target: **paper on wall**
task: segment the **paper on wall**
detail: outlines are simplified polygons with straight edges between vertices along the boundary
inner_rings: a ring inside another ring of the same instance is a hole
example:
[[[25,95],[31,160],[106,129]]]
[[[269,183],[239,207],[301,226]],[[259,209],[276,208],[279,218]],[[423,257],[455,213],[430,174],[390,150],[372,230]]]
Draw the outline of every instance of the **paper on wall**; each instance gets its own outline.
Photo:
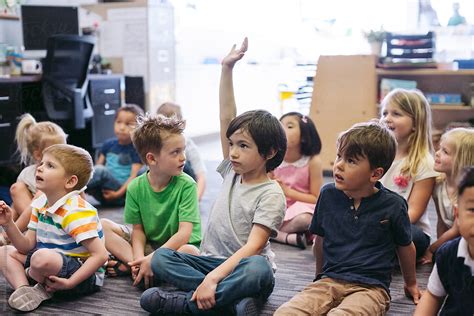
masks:
[[[142,21],[146,21],[147,17],[146,7],[140,7],[136,8],[116,9],[109,9],[107,12],[107,20],[110,21],[115,21],[119,20],[122,21],[127,20]]]
[[[104,21],[102,24],[100,40],[100,51],[104,57],[114,57],[137,56],[145,56],[147,51],[147,33],[146,23],[139,21]]]

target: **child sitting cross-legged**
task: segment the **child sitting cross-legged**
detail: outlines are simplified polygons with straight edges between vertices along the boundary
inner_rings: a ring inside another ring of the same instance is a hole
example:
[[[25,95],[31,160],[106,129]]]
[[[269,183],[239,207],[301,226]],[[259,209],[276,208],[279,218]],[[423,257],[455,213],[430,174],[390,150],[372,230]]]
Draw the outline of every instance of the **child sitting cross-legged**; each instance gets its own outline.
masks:
[[[185,153],[184,122],[174,117],[168,118],[161,115],[139,117],[139,122],[132,135],[132,140],[141,158],[148,167],[148,171],[131,181],[127,189],[124,216],[125,223],[133,225],[131,232],[129,226],[121,225],[107,219],[102,219],[107,249],[113,257],[109,260],[107,272],[109,276],[123,275],[132,273],[135,286],[139,285],[147,288],[154,283],[154,279],[150,264],[153,252],[160,247],[196,254],[201,240],[200,217],[196,183],[192,178],[183,172],[186,159]]]
[[[427,290],[423,295],[419,305],[416,310],[414,315],[418,316],[433,315],[445,315],[474,315],[474,203],[474,166],[465,168],[458,186],[457,197],[457,205],[454,209],[459,231],[461,237],[449,241],[444,244],[437,250],[435,263],[427,285]]]
[[[36,309],[43,301],[51,298],[55,293],[73,296],[89,294],[99,290],[103,283],[104,269],[102,268],[108,257],[103,241],[102,228],[95,209],[79,196],[91,176],[93,168],[91,155],[82,149],[71,145],[57,144],[45,149],[36,171],[36,188],[44,193],[32,201],[32,213],[27,232],[23,235],[13,221],[11,208],[0,200],[0,224],[5,230],[13,245],[1,247],[0,265],[1,271],[8,282],[15,290],[9,298],[8,303],[13,309],[26,312]]]
[[[87,185],[87,193],[91,194],[103,205],[123,205],[125,200],[125,195],[128,184],[137,176],[142,166],[139,156],[132,143],[131,134],[136,125],[137,117],[143,115],[143,111],[139,106],[132,104],[127,104],[117,109],[114,124],[114,137],[105,141],[100,150],[98,159],[94,168],[94,173],[93,177]]]
[[[186,254],[163,248],[156,251],[152,259],[152,269],[159,280],[177,286],[180,291],[170,291],[162,287],[150,288],[142,294],[140,302],[142,307],[150,313],[207,315],[245,315],[256,314],[258,305],[264,302],[272,292],[275,280],[272,269],[274,255],[270,248],[269,238],[271,234],[275,234],[283,219],[285,208],[285,197],[277,182],[269,179],[268,173],[278,166],[283,159],[286,148],[286,139],[284,131],[279,121],[267,111],[259,110],[246,112],[236,117],[236,106],[234,98],[232,74],[235,63],[243,57],[247,49],[247,38],[239,49],[235,49],[235,45],[223,60],[219,93],[220,99],[221,144],[224,159],[217,169],[223,179],[221,191],[210,212],[208,224],[203,239],[200,256]]]
[[[389,288],[393,268],[398,254],[401,269],[405,283],[405,293],[413,298],[416,304],[420,296],[415,275],[415,250],[411,237],[411,231],[406,202],[401,196],[383,187],[379,180],[389,168],[395,156],[396,150],[396,142],[394,136],[386,127],[374,122],[357,124],[341,134],[337,141],[337,155],[333,166],[334,182],[324,185],[320,193],[310,230],[316,237],[313,249],[316,260],[316,280],[278,309],[274,315],[384,315],[388,309],[390,301]]]

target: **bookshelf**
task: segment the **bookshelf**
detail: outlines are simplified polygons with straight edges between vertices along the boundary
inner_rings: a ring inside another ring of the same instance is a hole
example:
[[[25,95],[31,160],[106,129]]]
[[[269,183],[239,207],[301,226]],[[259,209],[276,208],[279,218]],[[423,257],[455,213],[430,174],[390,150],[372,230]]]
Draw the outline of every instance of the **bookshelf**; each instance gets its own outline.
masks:
[[[324,171],[331,170],[336,153],[335,144],[337,137],[340,133],[356,123],[379,117],[379,86],[382,78],[409,80],[417,81],[417,88],[426,93],[460,93],[463,104],[469,104],[471,95],[470,84],[474,82],[474,70],[419,69],[401,70],[376,69],[376,57],[369,55],[353,55],[351,56],[323,56],[319,58],[317,70],[314,80],[314,87],[310,112],[310,116],[315,123],[322,140],[322,149],[321,156]],[[449,122],[454,121],[474,119],[474,108],[460,105],[432,105],[433,128],[442,130]]]

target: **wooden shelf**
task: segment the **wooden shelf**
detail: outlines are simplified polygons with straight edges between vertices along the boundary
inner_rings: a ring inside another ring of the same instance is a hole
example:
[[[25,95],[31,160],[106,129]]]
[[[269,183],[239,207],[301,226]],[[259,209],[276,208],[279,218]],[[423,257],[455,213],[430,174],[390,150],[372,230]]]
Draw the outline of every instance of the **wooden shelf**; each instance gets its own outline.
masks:
[[[0,13],[0,19],[17,20],[18,20],[21,18],[17,15],[13,15],[9,14]]]
[[[459,111],[470,111],[474,110],[474,108],[470,106],[462,105],[456,105],[438,104],[431,104],[432,111],[433,110],[440,110]]]
[[[448,69],[424,69],[402,70],[393,70],[377,69],[376,71],[378,76],[389,76],[394,75],[398,76],[402,75],[417,76],[427,76],[454,75],[452,76],[465,75],[470,76],[474,75],[474,69],[446,70]]]

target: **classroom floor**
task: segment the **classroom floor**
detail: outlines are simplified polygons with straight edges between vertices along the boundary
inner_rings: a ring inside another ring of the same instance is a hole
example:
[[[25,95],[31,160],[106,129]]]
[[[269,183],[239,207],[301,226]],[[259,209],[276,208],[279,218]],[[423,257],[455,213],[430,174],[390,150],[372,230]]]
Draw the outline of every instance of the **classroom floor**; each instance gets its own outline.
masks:
[[[107,278],[101,291],[92,295],[78,299],[74,298],[66,301],[57,299],[53,299],[44,303],[30,315],[146,315],[145,311],[140,308],[139,301],[141,291],[131,286],[131,279],[127,277],[119,277],[117,278]],[[273,292],[259,315],[272,315],[279,306],[288,300],[314,279],[315,263],[310,247],[305,250],[301,250],[294,247],[272,243],[272,248],[276,255],[276,263],[278,267],[276,274],[276,284]],[[208,182],[206,191],[200,204],[203,226],[204,230],[209,210],[219,190],[220,177],[215,170],[221,156],[218,138],[203,143],[197,142],[208,170]],[[403,281],[400,271],[394,271],[390,289],[392,300],[391,306],[387,315],[412,315],[415,307],[410,300],[404,296]],[[15,314],[8,306],[7,300],[12,290],[1,275],[0,278],[0,314],[4,315]],[[122,223],[123,208],[117,208],[99,209],[99,216]],[[432,266],[417,266],[417,277],[420,288],[425,288]],[[431,202],[428,210],[433,227],[437,221],[434,206]],[[326,183],[332,178],[325,178]]]

